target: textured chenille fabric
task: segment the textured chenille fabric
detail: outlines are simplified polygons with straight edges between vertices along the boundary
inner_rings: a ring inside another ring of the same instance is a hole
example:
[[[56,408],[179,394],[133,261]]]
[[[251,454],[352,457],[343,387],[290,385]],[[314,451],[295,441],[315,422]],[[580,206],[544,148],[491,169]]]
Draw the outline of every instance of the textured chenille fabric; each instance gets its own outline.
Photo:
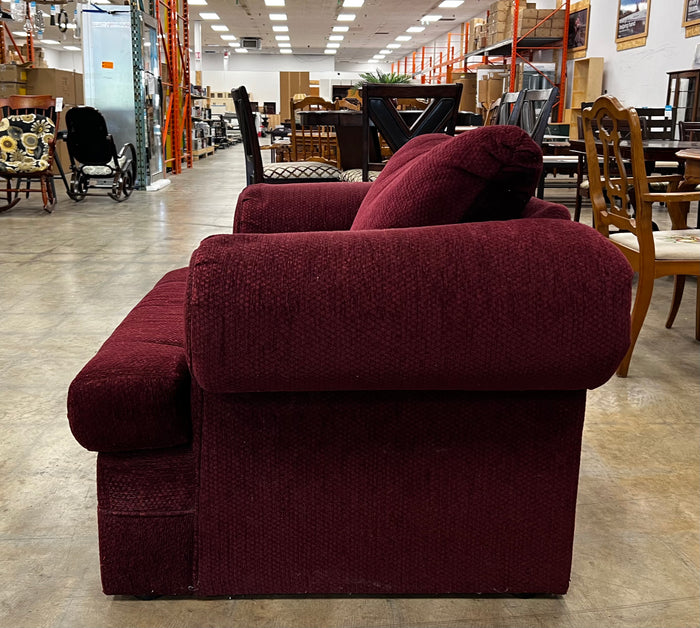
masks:
[[[608,380],[628,347],[628,316],[611,326],[610,311],[629,312],[631,269],[616,247],[588,226],[564,220],[525,219],[404,229],[310,233],[217,235],[206,239],[192,257],[187,300],[187,351],[192,374],[202,388],[211,392],[322,390],[414,390],[419,389],[514,390],[574,389],[593,388]]]
[[[285,232],[346,230],[350,228],[360,205],[371,185],[370,183],[300,183],[280,185],[264,184],[256,184],[246,187],[239,196],[235,210],[233,228],[233,233],[272,233]]]
[[[179,269],[164,276],[147,296],[135,307],[73,381],[68,391],[68,418],[75,438],[87,449],[103,452],[166,447],[186,443],[190,440],[189,396],[190,376],[184,353],[184,327],[183,314],[187,269]]]
[[[446,224],[469,221],[500,220],[520,217],[527,202],[534,193],[542,171],[542,153],[540,147],[520,128],[507,125],[478,128],[453,137],[442,134],[430,134],[413,138],[394,154],[371,187],[358,211],[352,226],[353,230],[378,229]]]

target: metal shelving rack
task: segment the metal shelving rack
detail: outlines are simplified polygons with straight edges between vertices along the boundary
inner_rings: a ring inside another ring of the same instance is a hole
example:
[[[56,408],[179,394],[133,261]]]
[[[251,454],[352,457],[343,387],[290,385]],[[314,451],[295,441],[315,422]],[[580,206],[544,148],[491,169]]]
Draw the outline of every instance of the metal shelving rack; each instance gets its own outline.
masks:
[[[155,16],[159,26],[160,50],[165,59],[167,77],[163,78],[165,119],[163,131],[164,162],[174,175],[182,172],[182,162],[185,161],[188,168],[193,166],[190,79],[189,32],[188,0],[155,0]]]

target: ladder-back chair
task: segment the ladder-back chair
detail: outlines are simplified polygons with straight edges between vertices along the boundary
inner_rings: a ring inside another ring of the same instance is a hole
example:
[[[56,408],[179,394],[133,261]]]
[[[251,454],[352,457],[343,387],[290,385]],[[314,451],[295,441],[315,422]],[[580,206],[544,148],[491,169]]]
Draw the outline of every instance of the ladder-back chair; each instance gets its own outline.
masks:
[[[297,161],[315,161],[338,166],[338,145],[334,127],[326,125],[304,125],[296,114],[300,111],[313,111],[336,110],[335,104],[317,96],[308,96],[301,100],[290,99],[291,144],[292,160]]]

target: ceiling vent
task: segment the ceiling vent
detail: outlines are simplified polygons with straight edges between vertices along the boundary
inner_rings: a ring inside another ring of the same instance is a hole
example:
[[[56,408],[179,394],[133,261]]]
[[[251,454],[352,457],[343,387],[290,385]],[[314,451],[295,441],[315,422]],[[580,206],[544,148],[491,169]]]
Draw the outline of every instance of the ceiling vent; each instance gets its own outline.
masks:
[[[241,48],[252,50],[262,50],[262,42],[261,38],[257,37],[241,37],[240,42]]]

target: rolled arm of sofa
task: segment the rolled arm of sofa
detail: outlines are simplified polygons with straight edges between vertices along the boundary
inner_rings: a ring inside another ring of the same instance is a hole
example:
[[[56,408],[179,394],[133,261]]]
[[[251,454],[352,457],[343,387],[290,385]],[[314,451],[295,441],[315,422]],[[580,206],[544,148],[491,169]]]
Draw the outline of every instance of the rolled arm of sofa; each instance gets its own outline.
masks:
[[[347,230],[352,225],[355,215],[371,184],[367,183],[339,183],[264,184],[257,184],[246,187],[239,196],[234,216],[233,233],[276,233],[310,231],[324,231]]]
[[[191,259],[186,312],[186,348],[192,376],[203,389],[213,392],[432,389],[479,390],[573,390],[598,387],[612,375],[628,346],[632,270],[617,248],[590,227],[562,220],[527,219],[511,221],[372,231],[213,236],[204,241]]]

